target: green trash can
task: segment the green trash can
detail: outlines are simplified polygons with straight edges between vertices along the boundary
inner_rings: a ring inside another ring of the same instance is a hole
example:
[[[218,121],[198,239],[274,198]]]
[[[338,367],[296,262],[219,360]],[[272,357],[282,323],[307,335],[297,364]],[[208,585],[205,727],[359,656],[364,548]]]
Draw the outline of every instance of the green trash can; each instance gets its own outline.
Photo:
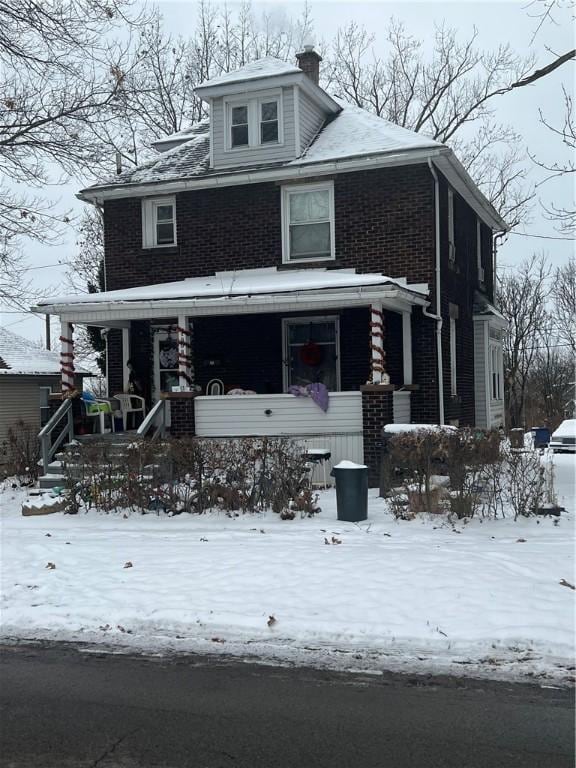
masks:
[[[359,522],[367,519],[368,489],[368,467],[347,460],[343,460],[332,468],[331,475],[335,478],[336,486],[337,508],[337,519],[341,521],[354,522]]]

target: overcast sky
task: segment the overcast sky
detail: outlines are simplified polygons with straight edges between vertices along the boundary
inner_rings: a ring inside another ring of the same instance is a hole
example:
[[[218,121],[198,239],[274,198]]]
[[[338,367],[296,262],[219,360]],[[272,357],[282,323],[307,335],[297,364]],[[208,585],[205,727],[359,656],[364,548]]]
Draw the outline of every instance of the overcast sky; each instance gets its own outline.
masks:
[[[453,2],[342,2],[311,0],[316,40],[332,38],[339,27],[352,20],[372,31],[383,44],[387,22],[392,16],[404,22],[408,32],[423,40],[429,40],[435,24],[444,20],[457,29],[464,40],[477,27],[479,47],[490,49],[507,42],[520,54],[535,53],[538,67],[552,60],[554,53],[564,53],[574,46],[574,28],[568,9],[558,12],[557,24],[546,23],[531,43],[538,21],[533,16],[537,6],[528,2],[475,2],[464,0]],[[511,124],[522,137],[523,149],[526,153],[526,165],[535,183],[544,178],[528,157],[528,152],[548,160],[567,158],[567,149],[540,123],[539,109],[551,123],[560,124],[563,116],[562,84],[573,92],[574,63],[570,62],[551,75],[530,86],[500,97],[497,104],[497,120]],[[500,263],[510,269],[525,256],[535,252],[546,252],[554,264],[564,263],[573,252],[574,242],[562,238],[552,223],[546,220],[536,202],[531,220],[509,237],[499,253]],[[25,249],[33,283],[42,290],[56,289],[61,293],[69,292],[65,280],[66,267],[58,264],[68,261],[74,251],[75,233],[70,231],[68,239],[58,246],[41,246],[31,243]],[[159,3],[167,29],[175,34],[192,33],[198,5],[194,0],[164,0]],[[37,341],[43,336],[43,318],[6,312],[0,306],[0,324]],[[540,186],[538,193],[543,202],[569,205],[574,193],[570,178],[565,177]],[[75,197],[75,191],[85,185],[79,180],[51,190],[52,197],[60,200],[61,208],[79,212],[83,205]],[[271,2],[264,3],[253,2],[256,16],[264,10],[283,16],[299,16],[304,3]],[[232,10],[237,6],[229,1],[228,5]]]

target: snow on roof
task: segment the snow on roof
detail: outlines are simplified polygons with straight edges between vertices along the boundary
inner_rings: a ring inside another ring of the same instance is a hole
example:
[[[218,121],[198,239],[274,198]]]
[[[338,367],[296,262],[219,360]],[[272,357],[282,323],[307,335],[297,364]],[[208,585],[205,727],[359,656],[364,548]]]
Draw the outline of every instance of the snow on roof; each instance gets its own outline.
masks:
[[[69,295],[45,300],[38,306],[76,304],[87,304],[116,302],[170,300],[270,294],[381,285],[390,284],[411,292],[427,296],[427,288],[422,285],[407,285],[405,280],[392,278],[379,274],[356,274],[352,269],[331,270],[313,269],[279,272],[274,268],[230,272],[220,272],[211,276],[192,278],[178,281],[92,294]]]
[[[0,327],[0,374],[25,375],[60,374],[60,359],[57,353],[42,349],[38,345],[31,341]]]
[[[443,145],[424,135],[405,129],[355,106],[343,105],[343,109],[327,123],[301,157],[285,163],[258,164],[256,168],[260,170],[278,166],[290,167],[337,160],[352,157],[404,152],[420,149],[438,149]],[[191,138],[146,163],[123,172],[89,189],[127,184],[155,183],[172,181],[217,174],[209,165],[210,140],[208,119],[194,127],[167,137],[156,143],[159,147],[172,141],[180,141],[187,136]],[[244,167],[233,169],[227,168],[224,173],[248,169]]]
[[[222,85],[270,77],[280,75],[302,73],[302,70],[297,66],[273,57],[263,57],[244,66],[234,71],[222,74],[200,84],[196,90]]]
[[[434,149],[444,147],[440,143],[423,134],[406,129],[356,106],[342,104],[342,111],[326,124],[309,147],[300,158],[292,161],[291,165],[337,160],[350,157],[429,148]]]

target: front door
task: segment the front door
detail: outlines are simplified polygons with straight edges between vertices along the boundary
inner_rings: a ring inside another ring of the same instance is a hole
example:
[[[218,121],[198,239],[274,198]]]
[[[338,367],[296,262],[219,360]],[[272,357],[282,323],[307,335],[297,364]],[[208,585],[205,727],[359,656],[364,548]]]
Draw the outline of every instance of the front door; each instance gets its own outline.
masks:
[[[153,399],[156,403],[162,392],[171,392],[173,386],[179,385],[178,360],[178,335],[175,327],[156,327],[154,330],[154,384]]]

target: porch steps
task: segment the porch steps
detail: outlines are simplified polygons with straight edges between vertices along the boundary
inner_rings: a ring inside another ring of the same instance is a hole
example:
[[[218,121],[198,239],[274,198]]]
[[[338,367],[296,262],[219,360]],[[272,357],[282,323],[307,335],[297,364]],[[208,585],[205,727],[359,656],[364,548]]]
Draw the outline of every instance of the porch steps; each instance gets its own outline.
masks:
[[[41,476],[38,480],[38,485],[40,489],[50,490],[50,489],[63,486],[66,479],[65,475],[56,473],[57,472],[52,472]]]

